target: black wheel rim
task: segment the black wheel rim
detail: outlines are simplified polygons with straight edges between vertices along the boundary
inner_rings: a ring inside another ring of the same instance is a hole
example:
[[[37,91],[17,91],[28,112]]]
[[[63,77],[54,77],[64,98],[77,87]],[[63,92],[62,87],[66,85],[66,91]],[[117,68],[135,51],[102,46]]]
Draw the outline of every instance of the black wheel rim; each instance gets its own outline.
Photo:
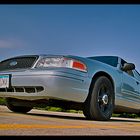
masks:
[[[111,94],[109,88],[106,84],[104,84],[100,86],[98,94],[98,106],[101,112],[105,114],[108,114],[110,112],[110,108],[112,103],[112,99]]]

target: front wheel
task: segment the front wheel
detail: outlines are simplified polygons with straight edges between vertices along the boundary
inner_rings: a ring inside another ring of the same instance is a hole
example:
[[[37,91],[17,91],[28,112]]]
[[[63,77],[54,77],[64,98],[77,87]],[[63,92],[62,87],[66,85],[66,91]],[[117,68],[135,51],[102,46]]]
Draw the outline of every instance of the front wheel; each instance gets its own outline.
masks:
[[[107,77],[103,76],[102,76],[98,78],[97,79],[91,86],[88,98],[87,99],[85,102],[83,112],[86,118],[88,119],[97,120],[101,120],[106,121],[110,119],[112,115],[114,107],[114,92],[113,87],[111,82]]]
[[[10,98],[6,98],[6,105],[8,108],[10,110],[14,112],[21,113],[26,113],[30,111],[33,107],[21,106],[20,107],[20,103],[19,100],[14,99]],[[13,101],[18,103],[19,101],[19,106],[15,106],[13,103]]]

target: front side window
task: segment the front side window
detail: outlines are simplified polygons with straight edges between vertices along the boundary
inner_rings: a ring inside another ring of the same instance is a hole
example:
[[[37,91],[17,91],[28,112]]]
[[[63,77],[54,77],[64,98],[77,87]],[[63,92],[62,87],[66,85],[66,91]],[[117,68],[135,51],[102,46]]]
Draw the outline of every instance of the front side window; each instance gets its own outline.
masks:
[[[131,70],[127,71],[125,71],[127,74],[134,77],[133,71]],[[123,67],[125,63],[127,63],[125,60],[121,59],[121,67]]]
[[[140,75],[138,71],[136,70],[134,70],[134,74],[136,79],[140,80]]]

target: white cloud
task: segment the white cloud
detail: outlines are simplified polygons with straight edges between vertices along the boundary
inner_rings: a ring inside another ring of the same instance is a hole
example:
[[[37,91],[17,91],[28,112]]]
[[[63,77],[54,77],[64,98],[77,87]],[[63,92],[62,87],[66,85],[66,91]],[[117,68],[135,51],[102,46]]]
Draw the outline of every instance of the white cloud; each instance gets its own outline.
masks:
[[[16,39],[0,39],[0,49],[3,48],[1,49],[15,48],[20,48],[24,46],[25,44],[24,45],[23,41]]]
[[[0,48],[11,48],[12,46],[12,44],[8,41],[4,40],[0,40]]]

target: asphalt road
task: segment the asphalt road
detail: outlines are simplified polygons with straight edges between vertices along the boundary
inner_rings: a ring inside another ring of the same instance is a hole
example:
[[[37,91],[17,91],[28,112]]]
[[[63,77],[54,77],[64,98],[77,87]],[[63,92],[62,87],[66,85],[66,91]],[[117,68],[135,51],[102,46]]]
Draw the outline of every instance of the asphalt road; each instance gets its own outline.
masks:
[[[112,136],[122,135],[120,136],[136,135],[140,136],[140,119],[121,118],[113,117],[112,117],[110,121],[94,121],[86,120],[83,114],[71,113],[55,112],[38,110],[34,109],[27,114],[24,114],[14,113],[9,110],[4,106],[0,106],[0,136],[5,136],[12,135],[16,136],[16,135],[20,136],[24,135],[25,136],[30,136],[28,135],[35,136],[40,136],[38,135],[45,136],[45,135],[52,136],[71,136],[69,135],[76,136],[82,136],[80,135],[88,136],[86,135],[93,136],[107,136],[114,135]]]

